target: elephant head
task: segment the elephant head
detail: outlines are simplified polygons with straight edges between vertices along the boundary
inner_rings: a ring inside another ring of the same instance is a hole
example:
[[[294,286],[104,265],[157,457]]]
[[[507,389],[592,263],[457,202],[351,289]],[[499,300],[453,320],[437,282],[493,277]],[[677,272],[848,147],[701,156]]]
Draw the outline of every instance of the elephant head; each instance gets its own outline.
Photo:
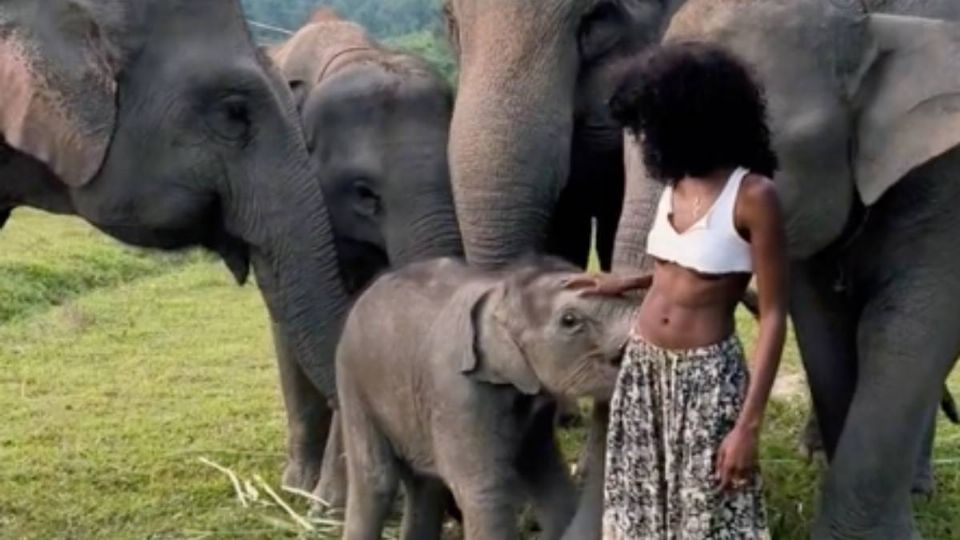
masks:
[[[622,348],[628,337],[633,305],[627,300],[590,298],[564,287],[564,280],[577,275],[577,269],[568,264],[549,260],[521,266],[508,272],[507,277],[478,297],[471,309],[472,345],[460,369],[477,380],[494,384],[509,384],[528,394],[535,394],[543,389],[555,396],[609,399],[615,385]]]
[[[781,159],[781,170],[775,178],[785,210],[791,257],[807,257],[840,240],[854,222],[854,209],[871,206],[914,169],[960,145],[960,29],[960,6],[952,2],[926,2],[920,14],[952,15],[953,20],[913,17],[907,7],[920,3],[902,2],[904,14],[864,13],[859,4],[847,2],[797,1],[753,1],[720,4],[706,0],[690,0],[675,14],[664,40],[705,40],[725,45],[751,64],[766,87],[775,149]],[[884,4],[894,13],[897,1]],[[774,36],[767,29],[778,28]]]
[[[531,250],[543,249],[555,205],[570,173],[573,145],[598,158],[587,158],[586,168],[622,167],[622,134],[607,112],[606,103],[612,89],[610,68],[617,60],[660,38],[661,28],[678,2],[674,0],[546,0],[538,3],[521,0],[447,0],[445,7],[452,44],[460,63],[458,94],[451,130],[450,157],[455,196],[468,259],[479,264],[501,264]]]
[[[329,205],[344,276],[351,276],[351,289],[356,290],[389,264],[397,265],[438,256],[454,256],[463,252],[453,204],[447,159],[447,145],[453,101],[451,86],[419,58],[383,48],[366,35],[362,28],[325,11],[272,54],[294,90],[313,162],[318,165],[320,181]]]
[[[329,396],[334,396],[332,365],[320,365],[318,359],[333,357],[333,344],[319,338],[345,308],[346,296],[338,271],[327,212],[285,82],[254,47],[238,1],[148,0],[7,0],[0,7],[0,86],[5,96],[0,108],[0,210],[24,204],[79,215],[104,232],[131,244],[168,250],[200,245],[219,253],[240,282],[245,280],[251,262],[271,316],[288,329],[302,355],[304,372]]]

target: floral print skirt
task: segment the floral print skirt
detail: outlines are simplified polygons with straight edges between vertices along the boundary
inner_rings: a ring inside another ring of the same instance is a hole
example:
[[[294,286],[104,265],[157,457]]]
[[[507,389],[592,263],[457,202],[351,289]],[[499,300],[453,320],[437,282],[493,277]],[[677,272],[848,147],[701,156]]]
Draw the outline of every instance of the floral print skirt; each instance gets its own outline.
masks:
[[[737,420],[747,388],[749,376],[740,342],[735,336],[715,345],[684,351],[665,350],[634,336],[628,344],[611,406],[604,495],[603,540],[769,540],[759,471],[745,485],[727,492],[720,491],[715,466],[719,447]]]

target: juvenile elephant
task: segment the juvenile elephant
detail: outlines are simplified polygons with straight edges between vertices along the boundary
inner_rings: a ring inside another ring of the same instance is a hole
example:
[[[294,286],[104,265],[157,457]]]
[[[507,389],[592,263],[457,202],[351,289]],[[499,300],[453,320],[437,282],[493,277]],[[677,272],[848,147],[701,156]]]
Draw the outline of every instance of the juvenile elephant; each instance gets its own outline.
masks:
[[[119,240],[141,246],[164,249],[203,246],[221,255],[240,283],[246,280],[251,262],[270,314],[297,352],[298,370],[326,395],[335,397],[332,357],[335,345],[326,333],[346,312],[347,293],[340,277],[328,214],[287,85],[253,44],[238,0],[3,0],[0,11],[0,226],[15,206],[30,206],[57,213],[77,215]]]
[[[402,537],[409,540],[439,539],[441,524],[440,498],[448,486],[463,514],[466,539],[517,539],[516,505],[526,498],[531,499],[545,539],[557,538],[564,532],[577,504],[576,493],[554,440],[554,395],[608,398],[613,388],[622,347],[627,338],[633,308],[631,302],[585,297],[564,288],[564,280],[580,271],[569,264],[545,259],[500,272],[478,270],[447,258],[416,264],[379,278],[357,301],[347,320],[337,354],[338,389],[345,430],[349,486],[344,539],[349,540],[377,540],[400,479],[407,494]]]
[[[401,265],[421,259],[462,255],[461,239],[452,197],[447,159],[447,143],[453,100],[451,86],[420,58],[387,49],[372,40],[360,26],[343,20],[330,10],[320,11],[288,41],[269,52],[292,89],[306,134],[307,146],[330,210],[340,272],[352,297],[390,265]],[[344,493],[338,471],[342,462],[338,428],[322,392],[304,375],[286,339],[275,330],[289,429],[289,460],[284,483],[311,491],[323,474],[316,494],[335,507],[342,506]],[[330,327],[327,339],[336,340],[337,327]],[[325,438],[330,442],[325,453]]]

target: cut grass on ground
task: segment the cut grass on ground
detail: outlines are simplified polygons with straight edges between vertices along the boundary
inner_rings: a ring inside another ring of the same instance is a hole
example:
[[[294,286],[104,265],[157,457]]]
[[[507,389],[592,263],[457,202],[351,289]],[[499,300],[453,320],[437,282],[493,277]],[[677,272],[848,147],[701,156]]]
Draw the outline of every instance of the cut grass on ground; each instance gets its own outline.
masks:
[[[237,472],[246,480],[257,474],[276,487],[283,464],[284,422],[265,311],[254,288],[237,289],[221,265],[198,255],[169,259],[121,248],[76,220],[19,212],[0,234],[0,313],[11,313],[0,321],[0,539],[291,538],[298,536],[292,521],[276,506],[241,507],[226,476],[198,461],[204,456]],[[805,416],[805,400],[792,344],[763,438],[763,461],[774,539],[797,540],[807,537],[806,525],[813,514],[818,466],[807,464],[794,445]],[[960,430],[941,421],[935,459],[940,490],[932,501],[917,504],[917,515],[927,539],[960,538],[960,472]],[[749,347],[755,329],[748,317],[740,317],[740,328]],[[562,435],[567,452],[574,453],[578,432]],[[299,513],[306,509],[302,499],[281,492]],[[9,268],[37,267],[38,272],[17,274]],[[22,293],[40,288],[43,294]]]

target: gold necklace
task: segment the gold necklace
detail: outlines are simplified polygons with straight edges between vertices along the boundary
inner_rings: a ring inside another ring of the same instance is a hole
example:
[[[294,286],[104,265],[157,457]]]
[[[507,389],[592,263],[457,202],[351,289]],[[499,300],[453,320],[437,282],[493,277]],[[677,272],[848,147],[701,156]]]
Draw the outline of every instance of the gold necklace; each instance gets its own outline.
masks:
[[[694,220],[698,219],[702,208],[701,205],[701,198],[699,195],[694,197],[694,207],[693,218]]]

